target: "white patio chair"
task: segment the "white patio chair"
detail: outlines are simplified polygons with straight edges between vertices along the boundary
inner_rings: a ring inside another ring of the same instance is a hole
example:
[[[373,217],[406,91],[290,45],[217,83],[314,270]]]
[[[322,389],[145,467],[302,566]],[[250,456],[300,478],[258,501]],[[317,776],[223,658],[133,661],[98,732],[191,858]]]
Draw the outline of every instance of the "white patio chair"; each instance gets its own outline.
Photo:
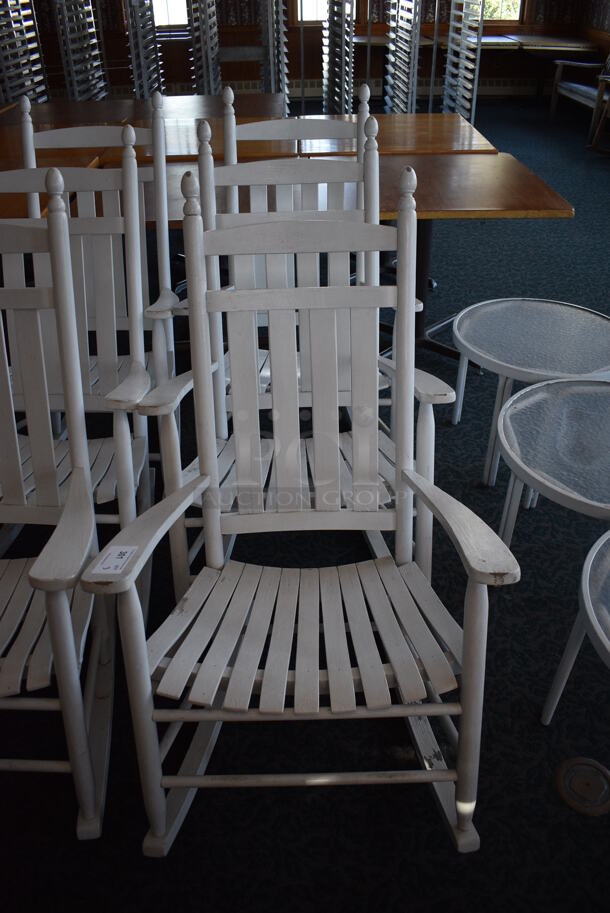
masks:
[[[487,621],[487,587],[517,581],[520,569],[508,550],[477,516],[413,472],[415,269],[415,175],[409,168],[401,179],[399,228],[340,222],[283,222],[203,232],[197,183],[189,172],[182,181],[186,201],[184,225],[197,436],[201,473],[118,534],[82,576],[86,591],[118,594],[118,610],[142,788],[150,826],[143,852],[156,857],[168,853],[198,787],[329,785],[333,784],[431,782],[459,851],[476,850],[480,841],[471,821],[476,801]],[[382,718],[405,717],[426,759],[420,770],[256,775],[203,775],[223,721]],[[374,560],[340,567],[309,569],[258,567],[225,560],[222,538],[225,534],[294,530],[395,531],[395,560],[381,540]],[[207,565],[191,581],[185,547],[183,576],[189,588],[147,642],[134,581],[166,531],[185,536],[185,511],[202,495]],[[412,558],[412,492],[433,511],[454,542],[468,575],[463,632],[442,604]],[[380,509],[385,497],[378,473],[377,308],[397,307],[397,379],[396,480],[400,495],[393,510]],[[226,313],[232,372],[233,419],[236,471],[232,509],[221,513],[222,452],[217,458],[208,313]],[[353,459],[350,486],[345,485],[340,449],[336,309],[351,309]],[[300,439],[295,311],[310,310],[313,436],[307,444]],[[349,251],[398,250],[398,287],[354,287],[349,284]],[[260,437],[256,311],[269,310],[273,439]],[[235,290],[206,290],[206,258],[223,255],[235,257]],[[163,773],[162,763],[183,721],[197,722],[194,738],[177,775]],[[460,715],[459,733],[449,719],[446,728],[457,755],[455,766],[445,760],[425,717]],[[252,256],[263,255],[278,266],[275,288],[255,289]],[[297,267],[309,272],[311,287],[288,288],[285,254],[296,253]],[[328,253],[334,285],[317,287],[317,261],[321,252]],[[464,661],[460,700],[438,701],[456,688]],[[171,723],[160,742],[157,724]],[[104,570],[118,556],[117,572]]]
[[[20,220],[0,222],[0,252],[5,284],[0,290],[0,310],[12,319],[15,331],[13,342],[28,370],[24,373],[23,400],[18,409],[24,412],[28,435],[18,432],[9,359],[4,334],[0,332],[0,411],[2,423],[0,522],[11,524],[42,524],[56,528],[38,557],[0,560],[0,710],[4,712],[3,753],[13,748],[7,713],[23,713],[19,729],[35,724],[37,711],[54,711],[62,714],[69,760],[48,760],[48,746],[41,745],[41,759],[1,757],[0,771],[72,773],[79,809],[76,834],[83,840],[100,836],[105,797],[113,700],[114,622],[101,605],[77,585],[82,567],[98,551],[90,474],[90,454],[86,434],[70,256],[70,246],[61,175],[55,168],[48,173],[46,186],[50,195],[47,222]],[[49,417],[52,406],[46,381],[41,316],[55,317],[65,397],[67,435],[59,465]],[[41,284],[34,287],[11,281],[20,264],[23,275],[25,254],[50,256],[50,269]],[[56,682],[57,696],[34,695]],[[81,683],[81,665],[86,654],[87,662]]]

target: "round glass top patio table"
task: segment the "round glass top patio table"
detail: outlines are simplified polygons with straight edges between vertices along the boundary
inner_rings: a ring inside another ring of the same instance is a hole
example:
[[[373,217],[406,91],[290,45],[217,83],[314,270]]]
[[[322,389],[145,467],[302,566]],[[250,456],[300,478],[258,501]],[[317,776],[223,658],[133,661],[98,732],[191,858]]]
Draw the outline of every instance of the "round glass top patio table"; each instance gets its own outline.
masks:
[[[500,454],[512,470],[499,534],[509,546],[524,484],[553,501],[585,515],[610,520],[610,381],[580,378],[545,382],[528,387],[514,395],[501,410],[498,422],[498,438]]]
[[[499,459],[496,429],[499,412],[511,395],[514,381],[531,384],[547,380],[610,372],[610,317],[592,310],[562,301],[514,297],[481,302],[465,309],[456,317],[453,327],[454,342],[460,353],[454,422],[458,422],[469,360],[498,375],[498,385],[483,480],[487,484],[494,485]]]

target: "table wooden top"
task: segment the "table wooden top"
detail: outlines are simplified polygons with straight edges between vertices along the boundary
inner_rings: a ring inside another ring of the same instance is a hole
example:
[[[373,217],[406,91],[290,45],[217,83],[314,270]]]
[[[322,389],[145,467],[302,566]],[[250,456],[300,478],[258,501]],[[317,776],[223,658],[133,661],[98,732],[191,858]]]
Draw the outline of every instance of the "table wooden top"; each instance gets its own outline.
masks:
[[[510,154],[499,152],[496,156],[478,155],[420,155],[380,157],[380,219],[393,219],[397,218],[398,187],[401,171],[408,165],[414,167],[419,185],[415,195],[418,219],[464,219],[571,218],[575,209],[540,178]]]
[[[593,51],[597,50],[597,46],[592,42],[586,39],[578,38],[570,38],[563,36],[554,36],[535,34],[514,34],[505,36],[518,42],[521,48],[526,50],[569,51]]]
[[[378,141],[380,155],[435,154],[456,154],[477,153],[496,154],[497,150],[483,135],[459,114],[425,114],[375,114],[379,126]],[[356,154],[356,140],[310,140],[300,142],[300,154],[311,156],[317,155]],[[337,116],[343,120],[356,120],[355,115]]]
[[[416,170],[418,186],[415,196],[418,220],[448,219],[571,218],[574,214],[574,208],[542,180],[509,154],[501,153],[494,156],[465,155],[461,156],[445,155],[388,156],[380,158],[380,219],[389,220],[397,218],[398,188],[400,173],[409,164]],[[184,202],[179,184],[189,163],[168,165],[168,209],[170,222],[173,227],[180,227]],[[147,214],[153,216],[152,188],[147,188]]]
[[[152,118],[152,103],[150,99],[120,98],[106,99],[98,101],[75,102],[62,99],[32,105],[31,114],[35,127],[61,128],[82,124],[86,125],[131,123],[135,126],[149,126]],[[195,95],[164,96],[164,115],[168,121],[219,117],[223,116],[222,96]],[[251,93],[235,95],[234,105],[237,117],[279,117],[283,115],[284,96],[280,93]],[[14,105],[0,111],[0,125],[19,125],[21,118],[19,105]]]

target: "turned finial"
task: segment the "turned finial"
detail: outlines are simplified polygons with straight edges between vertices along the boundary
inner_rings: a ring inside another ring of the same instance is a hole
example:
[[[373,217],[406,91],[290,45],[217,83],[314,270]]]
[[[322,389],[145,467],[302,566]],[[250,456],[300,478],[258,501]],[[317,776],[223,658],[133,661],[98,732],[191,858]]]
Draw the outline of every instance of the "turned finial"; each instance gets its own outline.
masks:
[[[133,126],[128,124],[123,128],[121,136],[123,144],[130,146],[134,146],[136,141],[136,135]]]
[[[192,171],[187,171],[183,176],[181,183],[181,189],[184,199],[185,197],[184,216],[193,215],[200,215],[200,210],[199,187]]]
[[[48,169],[45,179],[45,184],[48,195],[49,193],[48,213],[65,212],[65,204],[63,199],[64,185],[63,177],[59,169],[55,168]]]
[[[360,85],[358,92],[358,97],[361,104],[368,104],[370,97],[370,90],[369,86],[365,83]]]
[[[152,103],[153,109],[157,110],[161,110],[163,107],[163,96],[159,91],[155,91],[152,96]]]
[[[232,106],[234,101],[234,92],[230,86],[226,86],[223,90],[222,95],[223,101],[225,106]]]
[[[369,116],[366,121],[364,129],[366,138],[365,149],[369,150],[377,148],[377,141],[376,139],[378,131],[378,122],[374,116]]]
[[[417,187],[417,180],[415,170],[410,166],[406,166],[402,172],[400,177],[399,188],[401,194],[414,194]]]
[[[203,120],[198,123],[197,128],[197,134],[198,140],[200,144],[207,143],[209,144],[211,139],[212,134],[210,124],[205,120]]]

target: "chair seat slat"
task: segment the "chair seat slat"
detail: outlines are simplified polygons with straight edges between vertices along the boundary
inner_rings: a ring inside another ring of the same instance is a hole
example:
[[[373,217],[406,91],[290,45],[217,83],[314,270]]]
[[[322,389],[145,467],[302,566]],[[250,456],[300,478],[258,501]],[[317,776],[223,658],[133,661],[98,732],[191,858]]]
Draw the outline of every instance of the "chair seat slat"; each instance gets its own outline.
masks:
[[[213,702],[224,673],[233,653],[254,599],[262,571],[261,567],[246,565],[212,643],[202,663],[189,693],[189,701],[196,705],[211,706]]]
[[[329,567],[320,569],[320,597],[324,634],[324,641],[329,682],[331,709],[338,713],[349,712],[355,710],[356,704],[350,658],[346,634],[341,594],[337,569]]]
[[[244,565],[236,562],[229,562],[225,566],[211,594],[205,604],[205,611],[201,612],[184,641],[176,651],[159,685],[158,691],[161,695],[177,698],[181,696],[193,667],[206,649],[224,613],[244,569]]]
[[[426,698],[426,690],[416,663],[407,645],[403,634],[394,614],[374,562],[368,561],[358,565],[358,571],[366,599],[373,618],[377,626],[382,643],[394,670],[403,701],[408,702]]]
[[[320,676],[319,670],[320,607],[319,572],[316,568],[301,569],[298,605],[297,640],[295,667],[294,698],[294,713],[310,713],[319,711]]]
[[[411,562],[400,567],[399,570],[419,608],[430,626],[449,648],[461,665],[462,659],[463,632],[461,628],[448,611],[431,586],[427,579],[415,563]]]
[[[367,707],[371,709],[380,709],[391,705],[391,697],[384,668],[374,636],[356,567],[355,565],[339,566],[338,573],[345,610]]]
[[[281,572],[279,568],[264,567],[250,616],[231,674],[223,703],[225,710],[246,711],[249,706],[253,687],[260,661],[268,634],[280,582]]]
[[[288,670],[295,630],[295,622],[300,576],[299,569],[283,568],[277,597],[272,630],[261,690],[259,706],[262,712],[281,713],[284,708]]]

